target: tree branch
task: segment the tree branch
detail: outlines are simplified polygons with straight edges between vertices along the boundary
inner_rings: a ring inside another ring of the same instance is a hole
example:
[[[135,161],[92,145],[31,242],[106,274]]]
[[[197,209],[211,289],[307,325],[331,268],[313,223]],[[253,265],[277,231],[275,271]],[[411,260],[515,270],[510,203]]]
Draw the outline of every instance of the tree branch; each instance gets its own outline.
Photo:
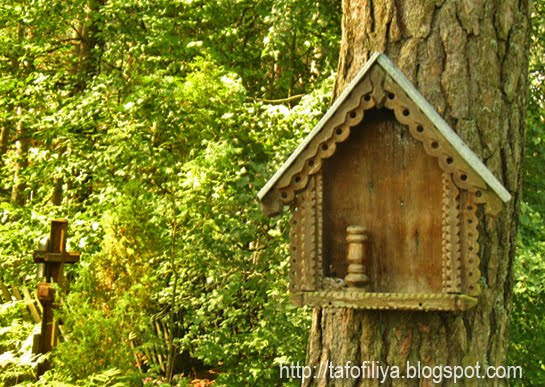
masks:
[[[307,94],[299,94],[297,95],[296,95],[281,99],[268,99],[256,98],[252,98],[252,100],[260,102],[269,103],[281,103],[290,102],[294,100],[299,99],[305,96]]]

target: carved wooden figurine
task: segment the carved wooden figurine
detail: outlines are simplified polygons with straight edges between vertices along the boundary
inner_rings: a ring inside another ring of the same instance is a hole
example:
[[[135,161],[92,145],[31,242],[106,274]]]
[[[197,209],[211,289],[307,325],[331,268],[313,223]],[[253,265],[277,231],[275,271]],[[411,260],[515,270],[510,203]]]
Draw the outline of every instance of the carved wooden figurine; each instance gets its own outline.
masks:
[[[367,231],[364,227],[358,226],[349,226],[347,229],[347,235],[346,240],[348,243],[348,253],[347,257],[348,263],[347,274],[344,281],[349,287],[364,288],[366,287],[369,281],[365,264],[366,256],[366,251]]]
[[[281,212],[284,206],[289,206],[293,214],[290,224],[291,254],[290,289],[294,303],[300,305],[336,306],[371,309],[446,310],[463,310],[475,305],[479,291],[479,207],[483,208],[487,215],[494,216],[511,196],[494,175],[456,134],[410,82],[385,55],[375,53],[317,125],[258,194],[266,214],[273,215]]]

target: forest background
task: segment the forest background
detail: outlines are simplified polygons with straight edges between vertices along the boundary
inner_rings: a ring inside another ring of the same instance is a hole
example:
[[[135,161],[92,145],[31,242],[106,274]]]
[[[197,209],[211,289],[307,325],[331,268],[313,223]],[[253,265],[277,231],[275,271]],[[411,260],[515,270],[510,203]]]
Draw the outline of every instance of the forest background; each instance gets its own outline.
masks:
[[[0,10],[0,283],[34,289],[38,280],[32,257],[37,241],[47,234],[52,218],[69,219],[70,250],[81,251],[81,262],[66,269],[71,291],[63,295],[57,313],[63,319],[65,340],[50,356],[54,366],[37,384],[118,385],[188,384],[196,377],[214,378],[217,385],[279,385],[289,381],[279,379],[279,364],[304,362],[311,311],[292,307],[288,298],[288,218],[266,219],[255,195],[279,165],[327,109],[331,97],[340,41],[341,9],[339,0],[2,0]],[[526,386],[545,382],[545,199],[545,115],[544,111],[545,49],[545,0],[534,0],[524,181],[510,333],[510,364],[523,366]],[[38,359],[31,355],[31,342],[37,326],[24,317],[25,302],[13,301],[0,304],[0,385],[34,383],[33,368]],[[164,364],[154,358],[149,353],[161,354]]]

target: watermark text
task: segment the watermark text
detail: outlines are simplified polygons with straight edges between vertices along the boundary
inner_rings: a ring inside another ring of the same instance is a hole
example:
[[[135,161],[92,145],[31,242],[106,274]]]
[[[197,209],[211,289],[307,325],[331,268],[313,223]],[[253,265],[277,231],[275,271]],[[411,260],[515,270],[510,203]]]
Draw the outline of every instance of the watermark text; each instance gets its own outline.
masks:
[[[457,365],[453,366],[445,365],[424,365],[419,361],[415,364],[408,361],[404,366],[387,365],[377,361],[365,361],[359,364],[348,361],[345,365],[335,365],[330,362],[322,363],[316,366],[309,366],[301,364],[299,362],[288,365],[280,364],[280,379],[299,379],[303,382],[309,379],[373,379],[383,383],[392,379],[426,379],[438,384],[450,379],[454,383],[464,380],[475,379],[518,379],[522,378],[523,371],[521,366],[482,366],[478,363],[468,366]]]

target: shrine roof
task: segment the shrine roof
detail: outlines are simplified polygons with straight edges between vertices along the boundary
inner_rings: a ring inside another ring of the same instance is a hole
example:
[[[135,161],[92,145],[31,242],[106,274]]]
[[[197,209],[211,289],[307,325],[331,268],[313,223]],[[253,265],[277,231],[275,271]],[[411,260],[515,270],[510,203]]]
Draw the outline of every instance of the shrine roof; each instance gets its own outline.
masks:
[[[463,141],[445,121],[409,80],[393,63],[385,54],[375,52],[346,88],[341,93],[318,123],[283,164],[274,174],[258,193],[258,198],[262,200],[297,160],[307,147],[349,98],[351,93],[366,77],[374,66],[380,66],[384,71],[405,93],[435,127],[446,142],[450,144],[459,157],[463,159],[469,166],[504,203],[511,199],[511,195],[502,184],[484,164],[480,159]]]

